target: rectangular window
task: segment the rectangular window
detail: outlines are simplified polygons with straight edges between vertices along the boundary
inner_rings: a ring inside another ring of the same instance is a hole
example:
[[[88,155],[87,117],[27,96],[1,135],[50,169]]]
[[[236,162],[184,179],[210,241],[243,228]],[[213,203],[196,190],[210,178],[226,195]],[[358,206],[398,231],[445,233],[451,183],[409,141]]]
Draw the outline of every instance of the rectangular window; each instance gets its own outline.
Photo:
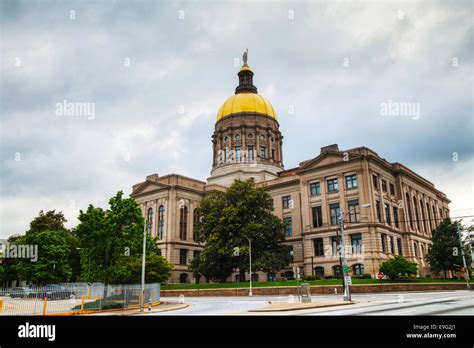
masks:
[[[327,181],[328,185],[328,192],[337,192],[338,190],[338,182],[337,178],[333,178],[335,179],[330,179]]]
[[[393,207],[393,216],[395,227],[399,228],[399,224],[398,209],[397,207]]]
[[[387,252],[386,247],[386,234],[382,233],[381,236],[381,242],[382,248],[382,252],[385,253]]]
[[[390,194],[394,196],[395,194],[395,188],[394,184],[389,183],[391,184],[389,185],[390,189]]]
[[[388,225],[392,224],[391,223],[390,212],[390,208],[389,204],[385,203],[384,205],[385,215],[385,220]]]
[[[314,248],[314,252],[315,256],[324,256],[324,249],[323,240],[322,238],[318,238],[313,240]]]
[[[254,152],[254,148],[253,146],[249,146],[247,147],[248,155],[248,159],[249,161],[253,161],[255,158]]]
[[[188,250],[186,249],[180,249],[180,265],[186,265],[187,263],[187,254]]]
[[[351,235],[351,239],[352,253],[355,254],[361,254],[362,252],[362,238],[361,234],[353,234]]]
[[[339,250],[338,248],[339,242],[339,237],[336,236],[331,238],[332,248],[332,252],[333,256],[337,255]]]
[[[402,239],[400,238],[397,239],[398,254],[402,256],[403,256],[402,241]]]
[[[382,222],[381,216],[380,203],[379,201],[376,201],[376,210],[378,222]]]
[[[322,216],[322,210],[321,206],[314,206],[316,207],[312,207],[312,211],[313,227],[316,228],[322,227],[323,223]]]
[[[378,189],[378,176],[374,174],[372,177],[373,183],[373,187],[376,189]]]
[[[282,199],[282,205],[284,209],[287,209],[292,208],[292,203],[291,196],[283,196]]]
[[[386,181],[382,179],[382,190],[383,192],[387,192],[387,183]]]
[[[310,184],[310,195],[313,196],[319,195],[321,193],[320,186],[320,182],[315,182]]]
[[[394,237],[390,236],[390,252],[393,254],[395,254],[394,243]]]
[[[349,222],[355,223],[360,221],[360,213],[359,200],[350,200],[352,201],[348,201],[348,208],[349,218]]]
[[[236,148],[235,146],[235,151],[236,161],[239,162],[240,162],[241,154],[241,148],[242,147],[238,146]]]
[[[285,227],[284,228],[285,236],[287,237],[291,237],[292,235],[292,218],[290,217],[284,217],[283,219]]]
[[[228,161],[228,149],[226,146],[224,149],[224,163],[227,163]]]
[[[194,258],[199,257],[199,256],[201,252],[202,251],[197,250],[194,250],[193,252],[193,256]]]
[[[331,223],[331,225],[337,225],[340,212],[340,207],[339,203],[329,204]]]
[[[275,151],[273,148],[271,151],[272,155],[272,159],[275,159]]]
[[[345,177],[346,181],[346,189],[349,189],[358,187],[357,179],[357,175],[354,174],[354,175],[347,176]]]
[[[260,148],[260,156],[261,158],[265,158],[266,156],[266,148],[262,146]]]

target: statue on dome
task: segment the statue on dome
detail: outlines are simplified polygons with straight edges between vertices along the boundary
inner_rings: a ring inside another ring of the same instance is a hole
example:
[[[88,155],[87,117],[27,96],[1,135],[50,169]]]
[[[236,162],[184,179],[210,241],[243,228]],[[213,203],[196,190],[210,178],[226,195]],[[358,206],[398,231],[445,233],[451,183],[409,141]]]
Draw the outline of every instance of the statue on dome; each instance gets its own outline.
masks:
[[[243,66],[248,66],[247,62],[248,56],[248,48],[246,49],[245,50],[243,54],[243,62],[244,62]]]

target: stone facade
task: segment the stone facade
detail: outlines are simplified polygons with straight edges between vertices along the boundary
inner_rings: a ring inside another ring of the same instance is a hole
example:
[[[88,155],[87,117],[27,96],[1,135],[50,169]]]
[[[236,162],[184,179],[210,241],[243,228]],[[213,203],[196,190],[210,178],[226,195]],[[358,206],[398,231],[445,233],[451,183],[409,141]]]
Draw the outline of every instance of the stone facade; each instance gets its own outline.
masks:
[[[431,231],[445,218],[449,217],[449,199],[430,182],[401,164],[389,162],[365,146],[341,151],[336,144],[321,148],[317,156],[300,163],[298,167],[285,170],[283,164],[283,140],[275,112],[266,99],[257,95],[250,68],[244,66],[239,73],[239,84],[235,92],[241,94],[238,101],[228,99],[219,112],[212,140],[213,152],[211,176],[205,182],[175,174],[160,176],[156,174],[148,176],[144,182],[134,185],[131,195],[137,200],[150,226],[149,233],[160,238],[158,244],[162,254],[173,264],[174,270],[170,283],[200,281],[193,278],[189,268],[190,261],[203,248],[193,239],[193,226],[197,218],[195,209],[206,194],[215,190],[224,190],[236,179],[254,178],[257,183],[266,187],[274,199],[275,214],[289,223],[290,227],[286,232],[286,243],[292,246],[293,263],[273,277],[292,278],[294,269],[305,275],[339,276],[339,263],[334,238],[338,235],[337,214],[341,211],[346,214],[344,243],[348,262],[353,275],[368,273],[374,276],[382,261],[399,254],[419,264],[420,275],[425,276],[431,274],[425,259],[431,240]],[[267,280],[267,274],[258,273],[258,280]],[[256,96],[265,101],[259,105]]]

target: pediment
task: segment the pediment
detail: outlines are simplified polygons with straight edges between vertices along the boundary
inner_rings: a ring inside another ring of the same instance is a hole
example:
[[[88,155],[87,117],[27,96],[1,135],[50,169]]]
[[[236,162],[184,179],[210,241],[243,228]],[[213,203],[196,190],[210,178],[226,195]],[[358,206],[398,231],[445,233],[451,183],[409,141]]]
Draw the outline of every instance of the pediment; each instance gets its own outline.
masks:
[[[355,157],[353,154],[346,153],[337,151],[339,152],[329,152],[321,154],[316,157],[301,164],[301,170],[306,170],[319,167],[322,167],[349,160]]]
[[[163,184],[155,181],[149,180],[146,181],[133,188],[133,190],[131,196],[137,195],[140,194],[144,194],[148,192],[153,192],[159,189],[168,188],[169,186],[170,185]]]

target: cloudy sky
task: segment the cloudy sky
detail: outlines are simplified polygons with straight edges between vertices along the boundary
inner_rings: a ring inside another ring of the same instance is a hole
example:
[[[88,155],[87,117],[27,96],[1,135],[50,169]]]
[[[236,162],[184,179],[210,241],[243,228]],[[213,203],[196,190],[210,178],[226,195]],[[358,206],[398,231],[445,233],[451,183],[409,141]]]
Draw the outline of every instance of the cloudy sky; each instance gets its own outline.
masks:
[[[133,185],[154,172],[162,175],[173,172],[205,180],[211,169],[211,138],[216,114],[222,102],[234,92],[243,49],[249,48],[249,63],[255,74],[254,81],[261,94],[271,101],[278,113],[284,140],[285,167],[289,168],[317,155],[322,146],[336,143],[343,149],[360,146],[370,147],[387,160],[401,162],[431,181],[451,199],[452,216],[473,215],[473,74],[472,3],[468,1],[435,2],[397,1],[268,2],[258,1],[225,2],[185,1],[3,1],[1,5],[1,113],[0,238],[25,231],[31,219],[41,210],[57,209],[64,212],[71,227],[77,224],[78,211],[90,204],[105,206],[109,198],[119,190],[129,194]],[[94,104],[95,115],[70,116],[58,114],[57,104],[65,101]],[[407,116],[382,115],[381,104],[390,102],[418,105],[421,113]]]

